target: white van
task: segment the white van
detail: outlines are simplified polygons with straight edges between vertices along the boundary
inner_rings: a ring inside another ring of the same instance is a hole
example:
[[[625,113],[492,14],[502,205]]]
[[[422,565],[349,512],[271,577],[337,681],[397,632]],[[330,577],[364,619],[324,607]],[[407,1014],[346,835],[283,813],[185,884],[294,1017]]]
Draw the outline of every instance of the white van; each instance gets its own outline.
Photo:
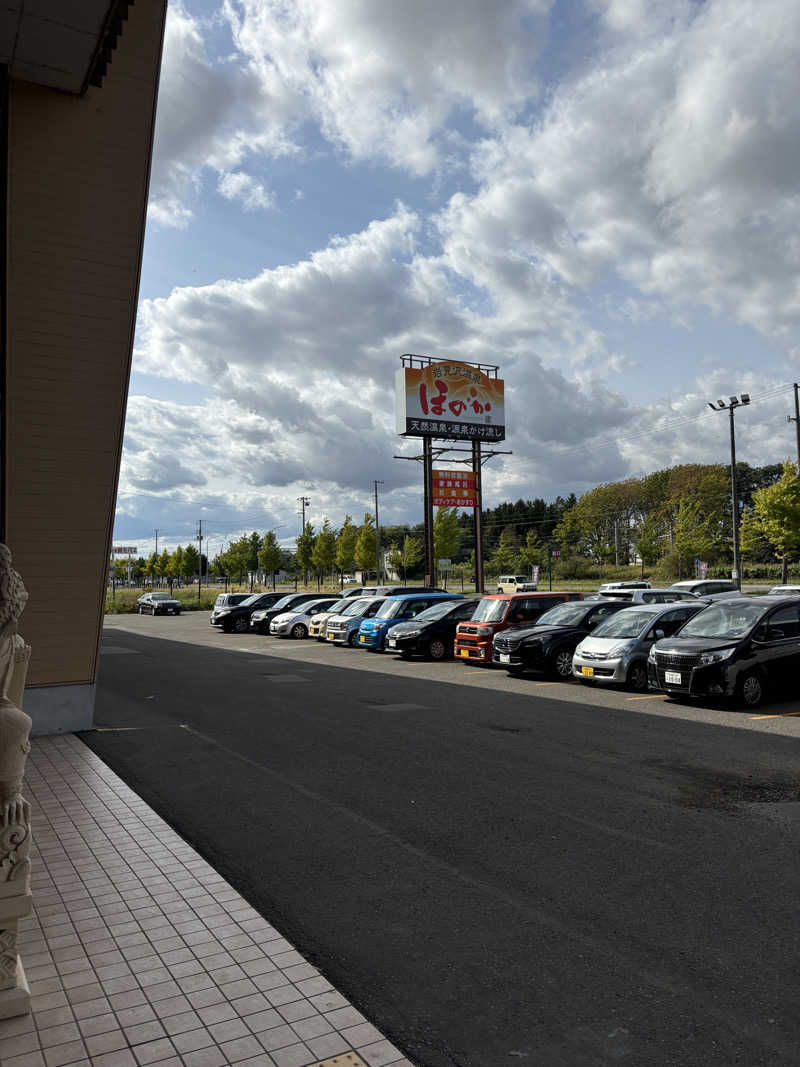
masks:
[[[497,580],[497,584],[496,593],[532,592],[538,590],[538,584],[533,582],[530,578],[524,575],[500,575]]]

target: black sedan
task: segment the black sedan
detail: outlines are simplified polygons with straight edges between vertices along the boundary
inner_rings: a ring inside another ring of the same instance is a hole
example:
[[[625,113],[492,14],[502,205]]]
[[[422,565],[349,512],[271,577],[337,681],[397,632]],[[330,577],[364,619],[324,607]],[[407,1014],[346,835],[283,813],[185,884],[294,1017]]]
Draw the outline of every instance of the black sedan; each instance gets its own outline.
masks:
[[[285,599],[285,594],[277,593],[254,594],[237,604],[223,607],[221,611],[215,611],[215,623],[226,633],[236,632],[241,633],[249,632],[251,616],[255,610],[269,608]]]
[[[598,601],[565,603],[551,609],[540,616],[535,626],[522,629],[508,629],[496,635],[493,642],[492,664],[505,667],[509,674],[518,675],[529,669],[562,680],[572,679],[572,660],[577,645],[601,622],[615,613],[630,606],[620,601]]]
[[[800,670],[800,597],[765,596],[757,598],[731,598],[712,603],[683,626],[677,635],[659,641],[649,650],[648,671],[651,686],[663,690],[674,699],[685,700],[691,697],[724,697],[747,708],[757,708],[772,691],[784,690],[795,694]]]
[[[267,604],[254,605],[254,609],[248,615],[246,629],[252,632],[269,635],[270,629],[270,624],[275,617],[283,613],[291,610],[304,603],[322,598],[320,593],[295,593],[283,595]]]
[[[477,597],[473,599],[441,602],[433,605],[422,612],[412,620],[398,624],[389,631],[386,646],[387,651],[399,653],[402,657],[407,658],[415,654],[426,656],[434,660],[441,660],[452,656],[456,629],[459,622],[471,619],[479,600]]]

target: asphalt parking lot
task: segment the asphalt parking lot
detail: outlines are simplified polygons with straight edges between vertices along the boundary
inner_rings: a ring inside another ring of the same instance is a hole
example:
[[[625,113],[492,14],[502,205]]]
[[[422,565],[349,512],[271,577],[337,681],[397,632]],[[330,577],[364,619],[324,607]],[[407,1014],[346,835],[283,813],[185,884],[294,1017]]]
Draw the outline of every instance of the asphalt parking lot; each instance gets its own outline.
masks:
[[[766,704],[755,713],[710,702],[684,705],[673,702],[660,693],[633,694],[619,688],[583,685],[577,682],[556,682],[531,674],[518,678],[511,677],[504,670],[473,665],[454,660],[436,663],[417,658],[407,661],[395,655],[328,645],[313,639],[297,640],[252,634],[225,634],[208,623],[209,612],[186,612],[179,616],[110,615],[105,618],[105,630],[109,634],[118,629],[141,635],[153,636],[251,655],[269,656],[297,664],[304,663],[387,675],[394,678],[412,678],[488,689],[502,693],[547,695],[548,699],[598,707],[623,710],[632,714],[652,714],[743,729],[782,733],[800,737],[800,694]]]

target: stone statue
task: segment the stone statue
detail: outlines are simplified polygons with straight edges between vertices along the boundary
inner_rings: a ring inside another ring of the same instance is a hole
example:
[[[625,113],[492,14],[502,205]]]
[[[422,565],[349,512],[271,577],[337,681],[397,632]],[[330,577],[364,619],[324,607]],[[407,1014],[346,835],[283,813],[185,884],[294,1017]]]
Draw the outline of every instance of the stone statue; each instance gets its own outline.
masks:
[[[30,851],[31,837],[29,805],[22,794],[25,765],[30,748],[31,719],[21,709],[30,650],[17,631],[18,621],[27,601],[27,593],[21,578],[11,566],[11,555],[7,547],[0,543],[0,1018],[28,1012],[30,1000],[22,966],[17,953],[17,928],[19,919],[30,913],[32,902],[30,888]]]

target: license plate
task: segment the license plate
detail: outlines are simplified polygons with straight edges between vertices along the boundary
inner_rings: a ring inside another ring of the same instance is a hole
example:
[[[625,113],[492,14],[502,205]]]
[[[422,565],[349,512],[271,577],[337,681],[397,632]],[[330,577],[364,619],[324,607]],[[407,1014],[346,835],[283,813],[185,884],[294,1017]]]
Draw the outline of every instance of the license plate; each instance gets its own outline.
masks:
[[[594,667],[582,666],[581,671],[582,676],[591,678],[594,674]]]
[[[388,647],[396,647],[396,639],[394,638],[389,638],[388,643]]]
[[[679,672],[667,671],[665,673],[665,684],[681,685],[682,677]]]
[[[364,644],[365,643],[367,642],[367,638],[364,636],[360,636],[359,639],[360,643]]]
[[[335,639],[335,635],[332,633],[328,633],[327,635],[327,639],[332,641]]]
[[[461,649],[460,652],[461,657],[468,658],[469,656],[469,651],[466,649]]]
[[[499,656],[499,662],[506,664],[510,664],[511,658],[509,654],[504,654],[500,653]]]

